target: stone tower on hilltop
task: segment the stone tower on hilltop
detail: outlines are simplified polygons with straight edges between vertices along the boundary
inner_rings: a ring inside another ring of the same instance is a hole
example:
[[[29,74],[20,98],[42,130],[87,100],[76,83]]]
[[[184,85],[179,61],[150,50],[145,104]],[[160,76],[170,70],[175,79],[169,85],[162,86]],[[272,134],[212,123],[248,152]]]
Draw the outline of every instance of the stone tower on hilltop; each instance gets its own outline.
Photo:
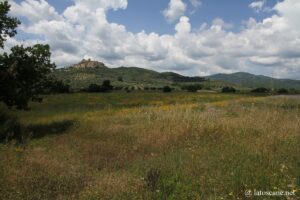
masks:
[[[91,59],[85,60],[87,59],[83,59],[82,61],[77,64],[72,65],[71,67],[79,69],[82,68],[92,68],[103,67],[107,67],[104,64],[104,63],[96,61],[92,61]]]

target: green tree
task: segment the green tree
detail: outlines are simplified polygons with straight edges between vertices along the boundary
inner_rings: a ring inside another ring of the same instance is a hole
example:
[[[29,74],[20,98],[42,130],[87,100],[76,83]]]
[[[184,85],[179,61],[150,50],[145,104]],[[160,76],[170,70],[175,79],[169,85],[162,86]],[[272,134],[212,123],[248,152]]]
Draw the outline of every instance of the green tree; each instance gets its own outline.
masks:
[[[10,6],[7,1],[3,1],[5,2],[0,2],[0,47],[3,48],[4,46],[4,42],[5,42],[7,37],[12,37],[16,35],[17,33],[16,29],[17,27],[20,23],[20,21],[16,18],[8,16],[8,13],[10,9]]]
[[[48,82],[44,89],[43,93],[47,93],[45,94],[52,93],[69,93],[71,92],[70,85],[61,80],[59,80],[54,77],[53,78],[51,77]]]
[[[11,49],[11,53],[4,53],[0,55],[0,101],[2,101],[9,107],[16,107],[19,109],[27,109],[29,100],[41,100],[37,95],[42,92],[44,86],[47,81],[48,75],[55,67],[55,64],[50,61],[51,54],[49,45],[37,44],[31,47],[16,46]],[[0,47],[3,48],[6,38],[15,36],[16,32],[16,28],[20,23],[19,19],[8,16],[10,6],[7,1],[5,1],[0,3]]]
[[[260,88],[257,88],[253,90],[251,90],[251,92],[256,93],[268,93],[271,91],[269,89],[262,87],[258,87]]]
[[[113,90],[113,86],[111,84],[110,80],[104,80],[101,87],[102,88],[102,92],[111,92],[109,91]]]
[[[226,86],[227,87],[223,87],[222,89],[222,93],[235,93],[236,91],[236,89],[235,88]]]
[[[119,76],[118,79],[119,82],[123,82],[123,77],[121,76]]]
[[[288,94],[289,92],[287,89],[283,88],[279,89],[277,91],[278,94]]]
[[[186,85],[182,86],[183,91],[184,90],[187,90],[189,92],[197,92],[197,91],[202,89],[204,87],[200,84],[189,84],[191,85]]]
[[[87,87],[87,91],[93,93],[97,92],[101,92],[101,86],[96,84],[90,84],[88,88]]]
[[[28,109],[28,102],[31,100],[42,100],[36,96],[42,92],[44,87],[47,82],[48,74],[55,68],[55,64],[51,63],[50,58],[51,54],[49,45],[37,44],[31,47],[16,46],[12,48],[10,54],[6,53],[0,56],[0,100],[4,102],[8,107],[13,107],[15,106],[19,109]]]
[[[169,93],[172,92],[172,88],[171,88],[168,86],[164,86],[163,89],[164,94],[165,93]]]

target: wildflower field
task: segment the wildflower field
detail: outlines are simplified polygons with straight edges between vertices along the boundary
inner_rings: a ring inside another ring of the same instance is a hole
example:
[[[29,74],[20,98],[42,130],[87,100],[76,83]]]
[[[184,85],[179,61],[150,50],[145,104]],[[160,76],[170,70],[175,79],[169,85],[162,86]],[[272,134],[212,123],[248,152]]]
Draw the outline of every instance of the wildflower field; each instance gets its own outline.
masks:
[[[176,92],[166,94],[157,92],[146,92],[138,91],[130,93],[117,92],[105,94],[94,94],[82,93],[45,96],[43,103],[31,103],[31,111],[10,111],[19,117],[23,126],[31,132],[29,137],[21,146],[12,142],[0,145],[0,199],[7,200],[66,200],[77,199],[82,200],[141,199],[184,200],[197,199],[201,200],[238,199],[300,199],[300,99],[287,96],[256,96],[244,94],[196,93]],[[287,196],[244,197],[246,192],[255,190],[268,191],[288,191],[295,195]]]

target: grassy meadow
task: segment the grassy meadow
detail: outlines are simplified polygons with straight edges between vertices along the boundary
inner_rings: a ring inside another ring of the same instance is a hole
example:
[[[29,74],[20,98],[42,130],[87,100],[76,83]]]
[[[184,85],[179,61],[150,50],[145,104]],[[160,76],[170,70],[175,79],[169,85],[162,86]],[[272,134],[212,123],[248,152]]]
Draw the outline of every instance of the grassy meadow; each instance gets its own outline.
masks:
[[[20,118],[22,125],[30,134],[24,145],[17,145],[12,142],[8,144],[0,144],[0,200],[37,200],[44,199],[67,200],[76,199],[83,200],[140,199],[185,200],[196,199],[200,200],[243,199],[300,199],[300,101],[299,97],[257,96],[242,94],[199,93],[175,92],[167,94],[156,92],[147,92],[137,91],[132,93],[116,92],[105,94],[92,94],[84,93],[53,95],[45,96],[43,103],[31,103],[31,111],[11,111]],[[296,196],[284,197],[244,197],[247,190],[276,191],[287,191],[294,192]]]

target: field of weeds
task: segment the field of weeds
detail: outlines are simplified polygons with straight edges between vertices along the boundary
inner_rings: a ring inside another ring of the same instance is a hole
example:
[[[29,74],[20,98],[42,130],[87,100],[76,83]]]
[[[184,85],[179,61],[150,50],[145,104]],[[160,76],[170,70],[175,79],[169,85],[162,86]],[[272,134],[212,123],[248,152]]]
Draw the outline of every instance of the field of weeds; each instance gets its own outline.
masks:
[[[294,195],[271,197],[257,197],[251,196],[246,199],[298,199],[300,194],[300,98],[280,97],[258,97],[246,95],[199,93],[173,93],[169,94],[145,92],[133,93],[87,94],[52,95],[45,97],[42,104],[31,104],[31,111],[15,111],[23,126],[30,130],[30,138],[22,145],[17,145],[12,142],[8,144],[0,144],[0,200],[32,200],[49,199],[66,200],[77,199],[81,200],[124,199],[174,199],[183,200],[197,199],[201,200],[236,199],[245,199],[245,192],[262,191],[287,191]]]

